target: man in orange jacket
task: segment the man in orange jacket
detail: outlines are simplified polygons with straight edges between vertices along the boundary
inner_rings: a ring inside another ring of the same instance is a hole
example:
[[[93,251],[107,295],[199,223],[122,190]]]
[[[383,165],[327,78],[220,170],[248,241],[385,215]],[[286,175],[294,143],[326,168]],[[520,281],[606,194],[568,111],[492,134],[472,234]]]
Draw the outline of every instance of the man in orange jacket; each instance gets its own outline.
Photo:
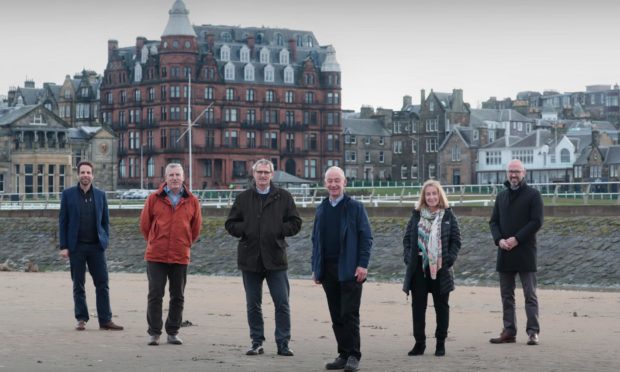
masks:
[[[145,203],[140,220],[140,229],[147,243],[145,258],[147,262],[147,273],[149,285],[147,315],[149,340],[147,345],[158,345],[163,323],[162,318],[162,303],[167,279],[169,283],[170,298],[168,315],[165,325],[168,344],[182,345],[183,341],[177,336],[181,325],[184,302],[184,290],[186,282],[187,268],[190,261],[190,252],[191,246],[197,239],[200,233],[202,221],[200,202],[183,184],[184,174],[182,166],[176,163],[171,163],[166,166],[165,181],[156,192],[150,194]]]

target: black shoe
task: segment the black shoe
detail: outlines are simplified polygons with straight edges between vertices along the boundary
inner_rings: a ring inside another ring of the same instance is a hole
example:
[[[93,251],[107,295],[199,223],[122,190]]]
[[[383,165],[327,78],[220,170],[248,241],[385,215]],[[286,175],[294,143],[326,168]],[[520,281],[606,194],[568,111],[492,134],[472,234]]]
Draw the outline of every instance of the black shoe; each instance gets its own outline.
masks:
[[[414,346],[408,353],[409,356],[414,356],[423,355],[427,344],[423,343],[416,342]]]
[[[359,359],[358,359],[354,356],[349,356],[349,358],[348,358],[345,366],[344,369],[345,372],[354,372],[359,370]]]
[[[246,355],[255,355],[264,354],[264,350],[262,346],[262,344],[257,343],[253,343],[251,347],[246,353]]]
[[[278,346],[277,354],[283,356],[294,356],[293,350],[289,349],[288,345],[283,344]]]
[[[325,365],[325,369],[328,370],[337,370],[344,369],[347,363],[347,358],[344,357],[340,355],[336,357],[334,361]]]
[[[442,357],[440,356],[445,356],[445,341],[443,340],[438,340],[436,345],[435,356]]]

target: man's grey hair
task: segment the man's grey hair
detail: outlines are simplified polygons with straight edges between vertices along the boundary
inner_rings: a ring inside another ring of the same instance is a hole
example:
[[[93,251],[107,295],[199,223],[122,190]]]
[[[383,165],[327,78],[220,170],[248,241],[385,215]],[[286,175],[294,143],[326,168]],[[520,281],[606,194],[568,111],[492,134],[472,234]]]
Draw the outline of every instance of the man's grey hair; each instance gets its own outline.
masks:
[[[177,163],[170,163],[166,166],[165,173],[166,175],[170,172],[168,171],[174,168],[180,168],[183,173],[183,168],[181,164]]]
[[[274,172],[274,167],[273,163],[269,160],[262,158],[264,159],[260,159],[253,164],[252,166],[252,170],[254,173],[257,169],[259,165],[266,165],[269,167],[269,171],[272,172]]]
[[[343,169],[337,166],[331,166],[326,170],[324,178],[326,179],[329,172],[335,171],[339,173],[343,178],[346,178]]]

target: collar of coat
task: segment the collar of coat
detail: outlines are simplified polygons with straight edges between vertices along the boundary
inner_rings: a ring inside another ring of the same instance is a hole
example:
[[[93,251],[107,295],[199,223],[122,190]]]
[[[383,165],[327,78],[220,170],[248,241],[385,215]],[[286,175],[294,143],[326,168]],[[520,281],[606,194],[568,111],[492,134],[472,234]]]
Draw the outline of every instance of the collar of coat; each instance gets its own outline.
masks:
[[[161,184],[157,192],[158,195],[162,197],[167,197],[167,194],[165,190],[166,183],[165,182]],[[192,194],[188,190],[187,186],[184,184],[183,183],[183,188],[182,190],[181,197],[185,198],[189,198]]]

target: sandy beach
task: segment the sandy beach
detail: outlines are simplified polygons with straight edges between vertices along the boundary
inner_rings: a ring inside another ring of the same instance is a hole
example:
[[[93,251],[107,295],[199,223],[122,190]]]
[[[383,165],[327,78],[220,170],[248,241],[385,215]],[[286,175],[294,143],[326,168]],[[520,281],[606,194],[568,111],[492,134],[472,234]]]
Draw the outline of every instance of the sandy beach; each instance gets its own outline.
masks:
[[[250,343],[246,318],[243,288],[239,277],[212,277],[191,275],[188,280],[184,318],[194,325],[182,328],[180,335],[185,342],[182,346],[162,344],[156,347],[146,345],[146,297],[147,283],[145,274],[111,273],[110,286],[114,321],[126,327],[122,332],[99,331],[95,315],[94,287],[88,282],[87,293],[92,318],[84,332],[74,331],[70,274],[66,272],[39,273],[1,272],[0,277],[0,371],[194,371],[318,371],[337,354],[323,290],[308,280],[291,280],[292,338],[290,346],[296,352],[294,357],[277,356],[273,336],[273,306],[266,290],[263,309],[266,321],[265,355],[251,357],[243,355]],[[409,371],[414,370],[453,371],[620,371],[620,293],[553,290],[539,290],[541,329],[539,346],[526,346],[522,292],[517,292],[518,317],[520,326],[516,344],[492,345],[487,340],[497,335],[502,328],[499,289],[491,287],[458,287],[451,295],[451,320],[446,357],[434,357],[434,310],[429,308],[427,321],[428,349],[422,357],[408,357],[407,352],[413,345],[410,303],[397,284],[368,282],[364,288],[361,311],[362,351],[361,371]]]

